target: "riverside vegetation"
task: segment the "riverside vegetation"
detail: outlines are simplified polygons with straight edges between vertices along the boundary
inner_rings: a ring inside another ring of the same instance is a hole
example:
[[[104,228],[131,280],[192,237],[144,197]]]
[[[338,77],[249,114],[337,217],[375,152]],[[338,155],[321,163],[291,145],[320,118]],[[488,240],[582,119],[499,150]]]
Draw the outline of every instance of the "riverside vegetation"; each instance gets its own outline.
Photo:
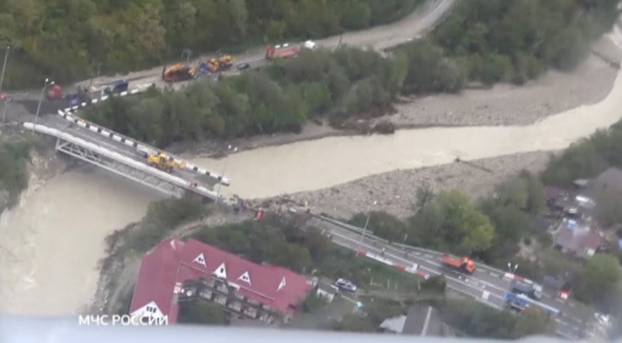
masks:
[[[305,51],[299,58],[278,62],[264,68],[228,78],[215,84],[207,80],[197,82],[180,92],[152,90],[141,96],[110,101],[86,111],[87,118],[123,133],[164,147],[174,142],[245,136],[278,132],[298,132],[308,120],[327,119],[338,128],[350,117],[369,117],[390,112],[392,102],[400,94],[422,94],[436,92],[458,92],[467,84],[472,82],[490,85],[496,82],[513,82],[519,84],[540,75],[549,68],[571,69],[589,53],[589,43],[612,27],[618,13],[616,0],[566,0],[546,1],[524,0],[473,0],[460,2],[449,17],[425,39],[406,44],[394,50],[389,58],[383,58],[375,52],[343,47],[333,51]]]

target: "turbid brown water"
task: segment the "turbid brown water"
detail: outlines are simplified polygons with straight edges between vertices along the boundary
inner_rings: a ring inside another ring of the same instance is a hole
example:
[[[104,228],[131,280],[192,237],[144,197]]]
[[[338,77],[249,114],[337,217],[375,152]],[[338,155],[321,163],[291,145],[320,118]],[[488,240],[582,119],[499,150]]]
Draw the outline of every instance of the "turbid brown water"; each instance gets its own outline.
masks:
[[[141,218],[149,202],[161,196],[154,192],[103,171],[96,170],[87,172],[74,171],[63,174],[50,180],[43,185],[33,185],[23,196],[19,206],[3,214],[0,221],[0,313],[35,315],[64,315],[77,312],[93,295],[98,278],[97,263],[104,253],[104,238],[113,231]]]

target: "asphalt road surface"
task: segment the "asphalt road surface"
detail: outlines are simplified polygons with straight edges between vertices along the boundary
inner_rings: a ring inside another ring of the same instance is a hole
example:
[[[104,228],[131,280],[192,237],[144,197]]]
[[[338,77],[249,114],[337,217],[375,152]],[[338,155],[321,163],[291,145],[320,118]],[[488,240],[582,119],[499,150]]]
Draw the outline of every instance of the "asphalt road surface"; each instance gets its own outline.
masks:
[[[446,277],[448,287],[455,291],[471,297],[480,302],[498,309],[503,309],[505,305],[504,299],[510,288],[511,280],[504,278],[505,272],[480,264],[474,274],[468,275],[442,267],[440,261],[443,254],[439,252],[393,244],[367,233],[363,234],[363,229],[346,225],[338,225],[333,222],[314,218],[308,224],[324,230],[331,235],[332,241],[336,244],[354,251],[367,253],[369,257],[383,263],[407,270],[417,265],[417,271],[431,276],[442,274]],[[559,310],[560,314],[554,317],[557,324],[557,333],[561,336],[572,339],[584,338],[594,319],[594,312],[571,300],[562,301],[554,294],[544,292],[539,306],[546,308],[553,308]]]

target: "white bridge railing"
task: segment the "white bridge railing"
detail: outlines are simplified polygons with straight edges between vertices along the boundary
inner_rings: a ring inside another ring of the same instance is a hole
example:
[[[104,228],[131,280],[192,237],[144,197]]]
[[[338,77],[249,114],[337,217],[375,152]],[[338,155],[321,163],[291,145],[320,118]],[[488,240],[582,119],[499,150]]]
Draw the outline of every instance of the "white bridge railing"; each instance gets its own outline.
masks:
[[[112,171],[118,174],[147,185],[169,194],[180,195],[175,192],[158,187],[154,182],[148,182],[143,178],[138,178],[135,173],[129,172],[127,168],[121,169],[109,163],[105,163],[104,159],[111,160],[128,167],[134,170],[153,177],[172,185],[214,200],[222,200],[218,193],[203,185],[160,170],[150,166],[145,163],[108,149],[83,139],[54,128],[28,122],[22,124],[27,129],[58,138],[58,139],[72,144],[79,149],[64,149],[64,144],[57,144],[57,150],[64,152],[68,154]],[[86,153],[77,152],[74,150],[82,150]]]

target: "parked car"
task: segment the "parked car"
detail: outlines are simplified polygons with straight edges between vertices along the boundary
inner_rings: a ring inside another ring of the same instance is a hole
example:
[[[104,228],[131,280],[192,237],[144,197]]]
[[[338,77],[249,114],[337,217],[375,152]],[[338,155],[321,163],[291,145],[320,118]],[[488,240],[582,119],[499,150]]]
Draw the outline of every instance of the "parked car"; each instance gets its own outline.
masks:
[[[242,71],[240,70],[245,70],[249,68],[250,68],[250,64],[248,63],[241,63],[236,65],[237,70]]]
[[[118,94],[128,90],[129,82],[126,80],[117,80],[109,86],[104,90],[105,94],[109,95]]]
[[[0,102],[2,102],[10,100],[10,98],[9,94],[4,92],[0,92]]]
[[[357,290],[357,286],[353,283],[350,281],[340,278],[335,282],[335,286],[339,288],[340,290],[348,292],[356,292]]]

